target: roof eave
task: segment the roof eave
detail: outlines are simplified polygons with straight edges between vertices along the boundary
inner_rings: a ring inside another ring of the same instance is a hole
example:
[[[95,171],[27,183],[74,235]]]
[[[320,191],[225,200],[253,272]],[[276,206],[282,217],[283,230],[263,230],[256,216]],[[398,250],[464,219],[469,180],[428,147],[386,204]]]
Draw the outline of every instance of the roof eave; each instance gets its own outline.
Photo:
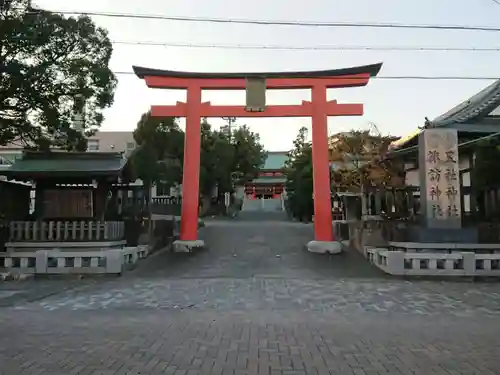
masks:
[[[74,176],[82,177],[86,177],[91,178],[97,176],[109,175],[110,176],[118,176],[123,172],[123,168],[116,170],[94,171],[87,171],[89,170],[81,171],[18,171],[10,169],[1,172],[5,176],[9,179],[21,178],[47,176],[45,177],[59,176],[76,177]]]

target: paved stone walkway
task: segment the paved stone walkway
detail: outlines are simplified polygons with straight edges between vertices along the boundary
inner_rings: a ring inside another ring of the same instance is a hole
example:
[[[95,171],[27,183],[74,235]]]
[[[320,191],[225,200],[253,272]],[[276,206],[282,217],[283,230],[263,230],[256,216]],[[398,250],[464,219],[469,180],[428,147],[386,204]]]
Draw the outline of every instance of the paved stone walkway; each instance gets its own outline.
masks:
[[[272,220],[248,220],[239,218],[235,220],[215,220],[206,222],[207,227],[202,230],[201,235],[209,249],[194,256],[187,255],[167,256],[148,260],[149,265],[141,267],[136,274],[142,277],[199,278],[245,278],[254,277],[315,279],[320,278],[365,277],[382,277],[382,273],[368,265],[359,254],[347,254],[341,257],[335,256],[319,256],[305,251],[305,246],[313,237],[313,225],[276,220],[275,215],[270,215]],[[263,218],[267,218],[267,214],[263,212]]]
[[[498,283],[408,281],[386,278],[355,253],[338,256],[325,256],[307,253],[302,246],[312,237],[312,226],[275,220],[210,221],[202,231],[209,249],[196,255],[161,254],[150,258],[138,269],[121,278],[75,282],[66,290],[56,281],[54,294],[12,299],[12,292],[22,293],[22,285],[31,285],[46,292],[54,282],[45,281],[25,284],[3,284],[0,288],[0,341],[0,374],[160,375],[239,374],[297,375],[304,374],[380,375],[384,374],[435,375],[500,374],[500,289]]]

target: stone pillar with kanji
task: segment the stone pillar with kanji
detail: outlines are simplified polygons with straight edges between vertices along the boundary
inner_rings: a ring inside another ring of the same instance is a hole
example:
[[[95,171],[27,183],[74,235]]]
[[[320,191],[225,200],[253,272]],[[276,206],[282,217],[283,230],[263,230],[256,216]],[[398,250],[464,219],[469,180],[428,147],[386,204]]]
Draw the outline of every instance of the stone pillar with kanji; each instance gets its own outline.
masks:
[[[425,242],[466,242],[473,241],[475,236],[472,231],[464,230],[462,224],[461,192],[458,141],[458,133],[456,129],[433,128],[424,130],[419,137],[420,200],[421,214],[421,229],[418,235],[414,240]]]
[[[420,155],[421,167],[421,199],[422,212],[424,221],[427,227],[432,228],[442,228],[457,229],[461,228],[461,198],[459,174],[459,166],[458,139],[457,130],[451,129],[426,129],[422,134]]]

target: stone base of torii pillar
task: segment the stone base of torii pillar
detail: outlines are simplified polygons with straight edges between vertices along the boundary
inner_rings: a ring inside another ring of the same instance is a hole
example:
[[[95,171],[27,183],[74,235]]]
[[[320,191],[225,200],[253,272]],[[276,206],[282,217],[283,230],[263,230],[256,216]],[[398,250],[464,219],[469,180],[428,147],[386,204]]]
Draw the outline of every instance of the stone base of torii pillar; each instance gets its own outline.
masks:
[[[173,252],[178,253],[189,253],[194,252],[200,250],[204,248],[205,244],[203,240],[177,240],[173,242]]]
[[[325,253],[334,254],[338,254],[342,252],[342,246],[341,242],[333,241],[316,241],[314,240],[307,243],[307,250],[310,252],[314,253],[327,254]]]

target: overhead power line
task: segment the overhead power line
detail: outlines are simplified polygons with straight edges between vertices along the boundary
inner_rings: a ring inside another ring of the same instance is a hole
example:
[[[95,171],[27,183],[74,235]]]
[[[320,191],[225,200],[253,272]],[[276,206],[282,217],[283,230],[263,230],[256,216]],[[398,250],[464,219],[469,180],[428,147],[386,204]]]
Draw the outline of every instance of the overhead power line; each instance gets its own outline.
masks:
[[[330,28],[380,28],[391,29],[395,28],[404,29],[454,30],[492,32],[500,32],[500,27],[468,25],[454,25],[420,24],[390,23],[364,22],[326,22],[278,20],[274,21],[268,20],[235,19],[197,17],[175,16],[169,16],[154,14],[137,14],[106,12],[90,12],[55,10],[51,12],[68,15],[74,15],[78,14],[92,16],[96,16],[113,18],[159,20],[205,23],[232,24],[239,24],[265,26],[286,26],[307,27]]]
[[[123,45],[167,47],[182,48],[205,49],[251,50],[261,50],[320,51],[388,51],[441,52],[500,52],[500,46],[496,47],[474,47],[476,46],[464,47],[430,46],[397,46],[343,45],[283,45],[279,44],[273,45],[247,44],[198,43],[178,42],[151,41],[131,40],[112,40],[112,44]],[[21,36],[20,39],[34,39],[34,36]]]
[[[473,81],[482,80],[496,80],[500,78],[500,77],[486,76],[436,76],[414,75],[402,75],[398,76],[375,76],[370,79],[383,80],[449,80],[469,80]],[[135,75],[135,72],[121,71],[114,71],[113,73],[117,75]],[[339,76],[338,79],[350,79],[345,77]],[[358,79],[353,77],[352,79]]]
[[[426,51],[469,52],[500,52],[500,47],[443,47],[421,46],[373,46],[351,45],[320,45],[304,46],[282,45],[265,45],[231,44],[211,44],[189,43],[178,43],[154,41],[125,41],[117,40],[112,42],[114,44],[148,46],[170,47],[189,48],[197,48],[201,49],[205,48],[245,50],[295,50],[318,51],[338,50],[347,51],[351,50],[354,51]]]

